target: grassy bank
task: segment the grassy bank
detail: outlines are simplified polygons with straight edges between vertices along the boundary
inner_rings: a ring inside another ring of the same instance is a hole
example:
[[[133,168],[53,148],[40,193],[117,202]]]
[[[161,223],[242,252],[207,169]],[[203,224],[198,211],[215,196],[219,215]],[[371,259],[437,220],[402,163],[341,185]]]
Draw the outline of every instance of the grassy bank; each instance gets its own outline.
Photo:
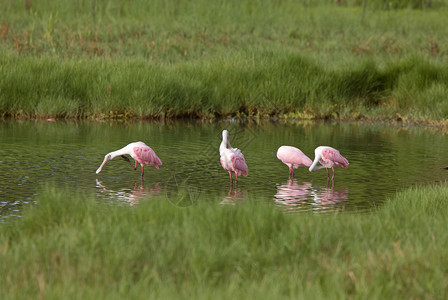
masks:
[[[194,205],[184,208],[175,207],[163,197],[149,199],[134,207],[103,206],[96,203],[93,197],[82,195],[68,195],[62,190],[47,189],[38,199],[39,204],[29,208],[22,219],[12,224],[2,224],[0,232],[0,275],[0,287],[4,298],[121,298],[204,298],[225,299],[229,297],[248,298],[377,298],[446,298],[448,275],[447,197],[448,189],[445,185],[436,187],[416,188],[400,193],[377,212],[366,215],[315,215],[311,214],[287,215],[274,208],[269,201],[250,199],[235,206],[220,206],[219,200],[199,199]]]
[[[182,117],[203,118],[276,116],[285,118],[394,119],[445,124],[448,117],[448,105],[445,98],[448,88],[448,45],[445,28],[447,3],[443,1],[325,1],[299,3],[295,1],[160,1],[143,2],[135,1],[60,1],[56,3],[31,1],[8,1],[0,3],[0,114],[5,117],[114,118],[171,118]]]
[[[23,117],[97,118],[120,118],[131,117],[142,118],[179,117],[212,118],[241,116],[246,117],[263,117],[270,116],[300,118],[381,119],[398,119],[415,121],[444,123],[448,116],[448,103],[445,97],[448,93],[448,71],[444,64],[417,57],[404,58],[379,66],[371,59],[363,59],[332,68],[297,54],[280,51],[275,54],[265,53],[254,55],[243,54],[194,63],[179,63],[174,66],[152,65],[137,59],[107,60],[90,58],[78,60],[67,60],[56,58],[41,58],[6,55],[0,57],[0,112],[2,116]]]

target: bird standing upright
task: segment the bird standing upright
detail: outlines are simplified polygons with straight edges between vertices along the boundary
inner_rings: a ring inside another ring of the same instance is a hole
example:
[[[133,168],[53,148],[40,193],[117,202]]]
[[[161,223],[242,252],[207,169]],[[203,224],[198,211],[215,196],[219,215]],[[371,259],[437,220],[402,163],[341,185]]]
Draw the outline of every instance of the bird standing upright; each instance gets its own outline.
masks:
[[[143,179],[144,171],[144,165],[153,165],[157,170],[161,164],[162,166],[162,162],[152,149],[143,142],[134,142],[129,144],[121,149],[106,154],[104,159],[101,165],[96,171],[97,174],[100,173],[104,165],[115,157],[120,156],[131,165],[131,167],[136,171],[138,162],[141,166],[142,170],[141,174],[141,178]],[[128,157],[124,155],[130,155],[135,161],[135,165],[132,164]]]
[[[290,178],[294,177],[294,169],[299,168],[297,167],[303,166],[310,167],[313,161],[307,156],[299,149],[295,147],[291,146],[280,146],[277,152],[277,158],[289,167],[289,176]]]
[[[328,179],[330,179],[329,168],[331,168],[333,172],[332,179],[333,181],[335,175],[334,166],[338,166],[344,168],[348,168],[349,163],[347,159],[340,154],[338,150],[328,146],[320,146],[315,149],[315,157],[313,162],[309,169],[310,173],[312,171],[318,170],[322,168],[326,168],[327,172]],[[319,163],[323,166],[317,166],[317,163]]]
[[[219,148],[220,154],[220,161],[223,168],[229,173],[230,179],[230,183],[234,182],[233,181],[232,174],[235,174],[235,181],[237,184],[237,179],[239,175],[248,176],[248,168],[244,156],[238,148],[232,148],[228,139],[229,134],[227,130],[223,130],[222,135],[223,138]]]

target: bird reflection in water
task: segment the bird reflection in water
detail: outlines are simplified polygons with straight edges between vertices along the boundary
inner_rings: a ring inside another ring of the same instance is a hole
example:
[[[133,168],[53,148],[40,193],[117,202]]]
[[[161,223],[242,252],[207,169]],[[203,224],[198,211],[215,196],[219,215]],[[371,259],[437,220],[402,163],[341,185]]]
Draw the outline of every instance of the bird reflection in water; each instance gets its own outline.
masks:
[[[304,211],[312,209],[334,209],[336,204],[348,198],[347,194],[347,190],[338,191],[334,191],[333,183],[330,188],[328,186],[320,188],[313,187],[312,183],[306,182],[299,183],[291,177],[286,183],[277,187],[277,192],[274,198],[276,204],[280,205],[289,210]]]
[[[161,186],[157,183],[150,187],[145,187],[142,180],[139,185],[136,181],[129,189],[124,188],[120,190],[115,190],[106,188],[102,183],[102,182],[97,179],[96,182],[96,186],[98,190],[102,197],[109,199],[117,199],[126,203],[132,206],[138,204],[141,199],[149,198],[151,196],[160,194],[161,190]]]
[[[311,194],[315,204],[315,209],[322,210],[327,210],[336,209],[337,204],[342,203],[348,199],[348,193],[347,189],[335,191],[333,185],[330,187],[323,187],[319,190],[316,189],[312,191],[312,194]]]
[[[247,198],[248,194],[247,190],[240,191],[242,190],[238,188],[233,186],[234,185],[230,184],[229,191],[228,193],[220,203],[221,204],[228,204],[235,205],[236,203],[244,201]]]
[[[305,182],[300,184],[294,179],[291,176],[288,181],[284,184],[278,186],[276,195],[274,197],[277,204],[285,205],[286,208],[291,209],[295,209],[299,208],[305,204],[311,192],[311,187],[312,187],[311,183]]]

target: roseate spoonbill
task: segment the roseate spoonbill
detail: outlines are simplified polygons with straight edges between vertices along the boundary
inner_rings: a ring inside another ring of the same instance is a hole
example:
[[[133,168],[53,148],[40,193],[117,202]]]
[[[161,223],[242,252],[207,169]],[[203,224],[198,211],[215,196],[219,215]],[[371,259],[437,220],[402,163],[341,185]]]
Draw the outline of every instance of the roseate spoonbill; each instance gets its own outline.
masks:
[[[295,147],[291,146],[280,146],[277,152],[277,158],[289,167],[289,176],[294,178],[294,169],[299,168],[297,167],[303,166],[310,167],[313,161],[307,156],[299,149]]]
[[[104,165],[115,157],[120,156],[131,165],[131,166],[135,171],[137,168],[137,163],[139,163],[142,169],[141,173],[141,177],[143,180],[144,170],[144,165],[153,165],[157,170],[161,164],[162,166],[162,162],[152,149],[143,142],[133,142],[122,148],[116,151],[111,152],[105,155],[105,157],[101,165],[96,171],[97,175],[101,171]],[[132,164],[128,157],[125,156],[126,154],[131,156],[131,158],[135,160],[135,165]]]
[[[330,179],[329,168],[333,170],[332,180],[334,180],[335,173],[334,166],[338,166],[344,168],[348,168],[349,163],[347,159],[341,155],[339,151],[331,147],[327,146],[320,146],[315,149],[315,158],[312,164],[309,168],[310,173],[312,171],[318,170],[322,168],[326,168],[327,172],[328,179]],[[322,166],[317,166],[318,161]]]
[[[219,148],[220,154],[220,161],[223,168],[229,173],[230,179],[230,183],[233,183],[232,174],[233,172],[235,175],[235,180],[236,184],[238,175],[248,176],[248,168],[244,156],[238,148],[232,148],[228,139],[229,134],[227,130],[223,130],[222,135],[223,138]]]

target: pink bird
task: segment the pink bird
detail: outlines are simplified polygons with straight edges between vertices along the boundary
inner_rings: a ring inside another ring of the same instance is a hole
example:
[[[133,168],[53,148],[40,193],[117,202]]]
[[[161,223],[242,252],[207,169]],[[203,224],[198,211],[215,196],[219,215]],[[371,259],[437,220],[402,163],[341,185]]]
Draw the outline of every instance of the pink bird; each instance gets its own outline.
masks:
[[[131,167],[136,171],[138,162],[141,166],[142,170],[141,174],[141,178],[143,179],[144,171],[144,165],[153,165],[157,170],[161,164],[162,166],[162,162],[152,149],[143,142],[134,142],[129,144],[121,149],[106,154],[104,159],[100,167],[96,171],[97,175],[101,171],[104,165],[115,157],[120,156],[131,165]],[[131,156],[131,158],[135,160],[135,167],[131,162],[128,157],[125,156],[126,154]]]
[[[295,147],[291,146],[280,146],[277,152],[277,158],[289,167],[289,174],[290,178],[294,176],[294,169],[299,168],[297,167],[303,166],[310,167],[313,161],[307,156],[299,149]]]
[[[228,139],[229,134],[227,130],[223,130],[222,134],[223,138],[222,142],[219,148],[220,154],[220,161],[223,168],[229,172],[230,178],[230,183],[233,183],[232,174],[235,174],[235,180],[236,184],[238,175],[248,176],[248,168],[244,156],[238,148],[232,148]]]
[[[335,173],[334,166],[338,166],[344,168],[348,168],[349,163],[347,159],[340,154],[338,150],[328,146],[320,146],[315,149],[315,158],[312,164],[309,168],[310,173],[312,171],[318,170],[322,168],[326,168],[327,172],[328,179],[330,179],[330,176],[328,168],[331,168],[333,172],[332,180],[334,180]],[[316,166],[318,162],[323,166]]]

